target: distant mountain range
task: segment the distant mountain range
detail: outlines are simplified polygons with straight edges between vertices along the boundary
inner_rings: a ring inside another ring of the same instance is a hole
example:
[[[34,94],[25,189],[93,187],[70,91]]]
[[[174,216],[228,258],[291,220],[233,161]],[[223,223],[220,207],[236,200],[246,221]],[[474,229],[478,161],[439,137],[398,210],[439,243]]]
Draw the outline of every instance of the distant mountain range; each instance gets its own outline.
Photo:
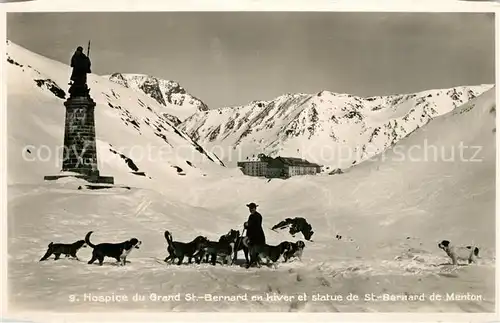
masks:
[[[362,97],[346,94],[324,91],[314,94],[286,94],[269,101],[255,101],[243,106],[231,107],[197,112],[181,123],[180,128],[195,140],[209,149],[215,148],[226,152],[225,156],[220,156],[227,165],[233,165],[239,160],[245,160],[260,153],[272,156],[302,157],[328,167],[346,168],[359,163],[385,150],[420,127],[424,126],[434,118],[444,114],[469,101],[491,88],[494,85],[479,85],[430,90],[417,93],[385,96]]]
[[[110,149],[128,158],[127,147],[122,151],[110,147],[119,144],[125,147],[138,144],[143,145],[159,142],[174,147],[188,145],[195,153],[170,153],[171,163],[184,171],[180,163],[185,163],[191,168],[205,163],[204,159],[221,166],[235,167],[237,162],[249,159],[263,153],[272,157],[281,156],[305,158],[309,161],[324,165],[324,169],[337,168],[345,169],[358,164],[384,151],[437,117],[447,113],[472,100],[494,86],[488,84],[429,90],[416,93],[383,96],[361,97],[348,94],[323,91],[313,94],[286,94],[269,101],[255,101],[243,106],[208,109],[207,105],[184,89],[179,83],[147,75],[114,73],[106,76],[88,75],[92,94],[98,105],[96,109],[102,116],[96,116],[99,139],[109,143]],[[64,99],[69,66],[48,59],[8,42],[7,50],[9,66],[9,95],[32,93],[53,98],[48,104],[60,108],[60,100]],[[24,111],[27,107],[22,105],[23,115],[40,115],[35,111]],[[60,111],[51,120],[45,120],[50,124],[61,118]],[[54,134],[51,140],[60,141],[60,136]],[[159,164],[153,167],[161,169],[163,165]],[[186,155],[181,162],[176,160]],[[107,135],[108,128],[113,130]]]

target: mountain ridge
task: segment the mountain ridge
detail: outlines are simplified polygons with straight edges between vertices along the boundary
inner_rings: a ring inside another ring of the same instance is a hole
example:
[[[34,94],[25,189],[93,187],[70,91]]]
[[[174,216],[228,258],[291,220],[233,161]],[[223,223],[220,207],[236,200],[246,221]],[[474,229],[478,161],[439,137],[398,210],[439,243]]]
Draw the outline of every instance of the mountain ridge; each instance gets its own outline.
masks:
[[[222,159],[228,164],[233,164],[239,159],[262,153],[272,156],[285,155],[292,157],[301,157],[331,167],[347,168],[381,152],[393,145],[398,141],[429,122],[434,118],[450,111],[482,94],[494,85],[482,84],[440,89],[434,89],[413,93],[384,96],[362,97],[344,93],[337,93],[324,90],[313,94],[302,93],[284,94],[270,101],[258,100],[242,106],[226,107],[195,113],[180,124],[180,128],[194,139],[208,146],[217,146],[229,151],[228,146],[237,152],[237,156],[229,154]],[[321,157],[317,150],[331,153],[337,149],[349,149],[351,154],[358,153],[358,157],[346,158],[342,161]],[[368,145],[373,151],[367,153]]]
[[[117,183],[134,183],[139,186],[154,186],[155,181],[163,182],[168,179],[180,186],[183,181],[181,177],[200,177],[227,170],[217,156],[207,151],[178,128],[161,113],[166,109],[147,95],[124,87],[95,74],[89,74],[87,80],[91,96],[96,103],[95,112],[95,125],[98,162],[101,173],[115,177]],[[71,68],[67,65],[41,56],[11,42],[7,42],[8,93],[9,155],[8,163],[25,165],[9,175],[9,182],[30,182],[43,180],[43,176],[57,174],[60,170],[60,156],[58,150],[63,143],[65,118],[64,100],[68,99],[67,84]],[[48,150],[49,157],[38,158],[42,149]]]
[[[172,80],[168,80],[145,74],[121,73],[117,72],[110,75],[102,75],[106,78],[115,83],[145,94],[152,98],[162,106],[167,108],[164,113],[170,120],[178,125],[186,118],[198,111],[207,111],[208,107],[204,102],[186,91],[178,82]]]

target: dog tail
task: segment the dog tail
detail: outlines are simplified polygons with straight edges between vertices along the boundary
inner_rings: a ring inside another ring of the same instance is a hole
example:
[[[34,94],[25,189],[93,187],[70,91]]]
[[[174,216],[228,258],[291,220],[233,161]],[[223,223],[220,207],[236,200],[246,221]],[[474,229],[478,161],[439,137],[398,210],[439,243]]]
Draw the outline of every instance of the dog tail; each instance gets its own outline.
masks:
[[[166,239],[169,246],[173,248],[174,248],[173,243],[172,235],[167,229],[164,233],[165,239]]]
[[[85,240],[86,244],[93,248],[95,248],[95,245],[90,242],[90,236],[93,232],[94,231],[89,231],[85,237]]]

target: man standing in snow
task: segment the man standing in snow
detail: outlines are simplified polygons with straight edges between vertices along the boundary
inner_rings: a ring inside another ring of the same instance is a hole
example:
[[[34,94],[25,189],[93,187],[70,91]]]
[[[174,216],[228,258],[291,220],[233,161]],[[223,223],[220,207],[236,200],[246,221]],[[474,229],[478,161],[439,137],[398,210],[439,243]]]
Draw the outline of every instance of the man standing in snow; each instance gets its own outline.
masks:
[[[248,239],[248,247],[250,250],[250,261],[247,265],[247,268],[256,263],[255,255],[251,251],[252,247],[260,245],[265,245],[266,241],[264,232],[262,228],[262,218],[261,214],[257,210],[257,205],[253,202],[246,205],[249,209],[250,213],[247,222],[244,223],[244,227],[247,232],[246,236]]]
[[[73,81],[75,85],[85,85],[87,81],[87,73],[91,73],[91,63],[89,58],[83,53],[83,49],[80,45],[76,50],[71,59],[71,67],[73,68],[70,80]]]
[[[253,245],[258,245],[265,244],[266,242],[265,236],[264,232],[262,228],[262,218],[261,214],[257,210],[257,205],[253,202],[246,205],[249,209],[250,213],[247,222],[245,222],[244,226],[247,231],[246,235],[249,239],[249,243]]]

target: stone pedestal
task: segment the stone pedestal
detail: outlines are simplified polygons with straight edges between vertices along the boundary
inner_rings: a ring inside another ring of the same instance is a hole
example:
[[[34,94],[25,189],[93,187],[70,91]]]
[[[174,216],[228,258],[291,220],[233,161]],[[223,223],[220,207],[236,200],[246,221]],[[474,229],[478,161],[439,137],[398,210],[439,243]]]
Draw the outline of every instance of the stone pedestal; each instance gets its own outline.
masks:
[[[72,176],[87,180],[88,182],[114,184],[114,177],[100,176],[98,168],[95,131],[94,109],[96,104],[88,94],[88,90],[84,95],[74,95],[70,89],[71,96],[64,104],[66,108],[64,143],[64,148],[62,164],[62,172],[70,172],[80,174],[77,176]],[[59,178],[71,176],[71,175],[59,174],[61,175],[45,176],[44,180],[55,180]]]

